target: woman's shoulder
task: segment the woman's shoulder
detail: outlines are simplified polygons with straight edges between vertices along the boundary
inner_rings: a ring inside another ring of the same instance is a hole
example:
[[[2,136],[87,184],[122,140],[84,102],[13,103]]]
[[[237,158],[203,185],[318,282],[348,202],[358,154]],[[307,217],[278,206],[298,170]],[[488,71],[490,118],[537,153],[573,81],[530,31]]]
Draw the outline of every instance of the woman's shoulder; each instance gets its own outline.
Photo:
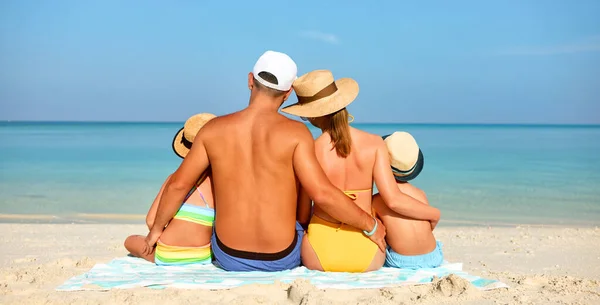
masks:
[[[366,144],[379,144],[383,143],[383,140],[381,136],[364,131],[353,127],[351,127],[351,134],[353,141],[355,141]]]
[[[316,137],[315,140],[315,145],[317,145],[330,144],[331,140],[331,138],[329,134],[325,132]]]

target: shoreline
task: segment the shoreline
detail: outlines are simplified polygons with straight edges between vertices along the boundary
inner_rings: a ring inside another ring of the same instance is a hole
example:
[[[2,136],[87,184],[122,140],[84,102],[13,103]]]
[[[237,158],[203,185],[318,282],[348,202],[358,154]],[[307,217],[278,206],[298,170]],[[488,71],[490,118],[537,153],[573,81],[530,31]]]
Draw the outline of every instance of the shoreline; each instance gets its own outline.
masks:
[[[0,304],[102,304],[106,303],[127,304],[151,303],[178,304],[189,302],[213,304],[388,304],[408,303],[415,304],[585,304],[600,303],[600,243],[600,228],[542,227],[517,226],[513,227],[480,227],[464,226],[439,228],[434,231],[436,238],[443,243],[444,256],[450,263],[463,263],[463,270],[470,274],[502,281],[510,287],[481,292],[471,289],[446,277],[436,284],[375,289],[343,290],[328,289],[320,290],[307,283],[249,285],[228,290],[195,290],[173,289],[157,290],[146,288],[115,290],[104,292],[56,292],[55,288],[71,277],[82,274],[98,263],[104,263],[127,254],[122,242],[128,235],[144,233],[147,229],[144,224],[13,224],[0,224],[0,229],[6,234],[0,235],[0,278],[4,279],[0,289]]]
[[[551,127],[582,128],[600,128],[600,124],[591,122],[585,123],[576,122],[566,123],[530,122],[518,122],[514,123],[498,122],[491,123],[487,122],[433,122],[387,122],[375,121],[371,122],[363,121],[358,121],[354,124],[361,125],[387,125],[420,126],[446,126],[469,127],[523,127],[546,128]],[[183,125],[186,121],[146,121],[142,120],[138,121],[102,120],[63,120],[59,121],[45,120],[11,120],[5,119],[0,121],[2,124],[15,126],[19,125],[23,126],[30,125],[74,125],[79,124],[98,125],[102,124],[111,125],[145,125],[150,124],[179,125]],[[305,123],[299,119],[296,120],[310,126],[310,123]]]
[[[75,213],[73,214],[57,214],[53,215],[39,214],[0,214],[0,224],[82,224],[109,225],[120,224],[137,225],[145,223],[146,214],[90,213]],[[443,220],[438,225],[439,228],[473,227],[496,227],[505,228],[524,227],[547,228],[600,228],[600,222],[596,223],[581,222],[547,223],[535,223],[515,222],[493,221]]]

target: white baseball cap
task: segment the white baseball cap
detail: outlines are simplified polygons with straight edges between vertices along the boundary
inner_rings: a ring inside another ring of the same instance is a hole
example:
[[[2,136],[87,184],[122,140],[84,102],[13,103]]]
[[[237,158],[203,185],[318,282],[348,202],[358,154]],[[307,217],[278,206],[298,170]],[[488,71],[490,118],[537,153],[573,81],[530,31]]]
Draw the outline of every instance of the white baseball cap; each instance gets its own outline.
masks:
[[[282,91],[289,91],[293,83],[297,78],[297,67],[295,62],[286,54],[269,50],[259,57],[253,69],[253,74],[257,81],[266,87]],[[259,72],[268,72],[275,76],[277,80],[276,84],[265,80],[259,76]]]

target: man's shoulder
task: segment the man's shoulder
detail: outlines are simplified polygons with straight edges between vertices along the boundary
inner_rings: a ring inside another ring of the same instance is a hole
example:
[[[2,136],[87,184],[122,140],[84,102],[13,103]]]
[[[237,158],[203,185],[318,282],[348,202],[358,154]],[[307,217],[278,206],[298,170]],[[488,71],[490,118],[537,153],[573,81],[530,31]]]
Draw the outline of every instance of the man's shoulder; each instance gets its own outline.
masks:
[[[310,132],[307,126],[303,123],[296,120],[293,120],[288,118],[284,116],[281,116],[281,118],[278,122],[278,125],[276,130],[283,133],[288,133],[291,135],[296,135],[300,136],[301,135],[305,136],[306,134],[310,134]]]
[[[294,120],[288,118],[284,116],[282,116],[270,122],[272,124],[268,127],[270,136],[272,138],[282,147],[288,147],[286,148],[295,147],[301,143],[305,143],[314,141],[312,135],[306,126],[306,125],[301,122]]]
[[[219,116],[218,116],[208,121],[201,129],[202,130],[208,131],[215,130],[219,130],[223,127],[229,125],[235,121],[237,116],[237,113],[229,113],[231,114],[227,114]]]

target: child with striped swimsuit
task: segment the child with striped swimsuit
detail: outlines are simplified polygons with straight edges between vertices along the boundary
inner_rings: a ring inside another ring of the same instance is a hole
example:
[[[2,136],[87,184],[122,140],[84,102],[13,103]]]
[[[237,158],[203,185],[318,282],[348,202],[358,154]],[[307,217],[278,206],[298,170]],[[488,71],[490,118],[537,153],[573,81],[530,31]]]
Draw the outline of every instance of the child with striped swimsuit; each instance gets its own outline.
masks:
[[[129,236],[124,243],[126,249],[134,256],[143,258],[158,265],[206,264],[212,262],[211,239],[215,214],[210,167],[201,177],[185,198],[180,208],[166,227],[155,246],[150,250],[144,236],[138,235]],[[188,119],[183,128],[179,130],[173,141],[173,150],[179,157],[184,158],[191,148],[193,139],[203,125],[215,115],[202,113]],[[152,228],[162,193],[171,176],[169,176],[163,184],[148,213],[146,220],[149,229]]]

